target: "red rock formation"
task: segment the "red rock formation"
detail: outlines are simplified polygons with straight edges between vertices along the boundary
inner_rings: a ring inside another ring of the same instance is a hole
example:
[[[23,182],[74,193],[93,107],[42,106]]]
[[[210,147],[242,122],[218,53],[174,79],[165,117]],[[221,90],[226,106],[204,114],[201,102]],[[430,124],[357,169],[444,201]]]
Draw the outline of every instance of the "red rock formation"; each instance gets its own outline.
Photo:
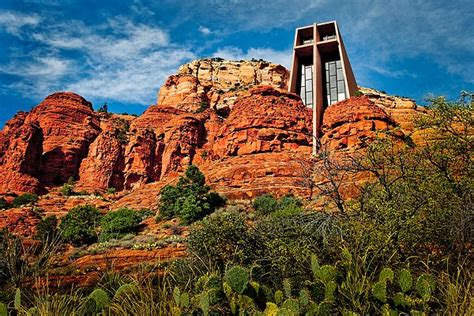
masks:
[[[344,149],[355,150],[366,146],[367,142],[374,139],[376,135],[376,131],[385,131],[393,128],[397,125],[387,114],[382,108],[377,106],[365,96],[360,97],[354,97],[337,103],[330,106],[325,110],[323,119],[321,143],[329,149]]]
[[[199,83],[197,78],[191,75],[171,75],[160,90],[157,102],[161,107],[172,107],[190,112],[194,112],[198,110],[202,102],[208,104],[206,92],[202,87],[199,87]]]
[[[44,136],[42,161],[39,176],[40,181],[47,185],[65,182],[72,176],[77,178],[81,161],[87,156],[89,144],[96,138],[100,131],[99,126],[99,122],[92,108],[91,103],[75,93],[67,92],[55,93],[49,96],[29,113],[24,123],[37,122],[42,130]]]
[[[118,190],[122,190],[124,181],[123,172],[124,156],[122,144],[118,138],[118,129],[110,129],[102,132],[89,147],[88,156],[82,162],[79,173],[78,189],[94,192],[95,191],[103,191],[112,187]]]
[[[164,144],[162,141],[158,142],[155,134],[152,130],[144,129],[135,132],[132,136],[125,150],[124,175],[124,187],[128,189],[141,184],[154,181],[158,181],[160,178],[162,165],[162,161],[161,161],[164,148]]]
[[[267,86],[263,86],[250,90],[250,95],[238,99],[235,104],[230,116],[226,119],[217,136],[212,151],[220,157],[266,152],[276,152],[284,150],[294,150],[301,146],[309,146],[311,139],[310,133],[311,119],[311,111],[303,105],[299,97],[285,92],[279,91]]]
[[[156,191],[165,183],[171,182],[192,163],[203,169],[216,190],[234,197],[252,197],[269,189],[278,194],[298,189],[304,169],[300,167],[310,156],[312,111],[303,106],[299,97],[278,89],[286,87],[287,71],[283,67],[261,61],[239,62],[206,59],[181,66],[178,74],[170,77],[160,90],[157,104],[151,106],[139,117],[97,114],[93,111],[90,103],[72,92],[56,93],[48,97],[30,113],[20,113],[7,123],[0,135],[0,174],[5,181],[0,181],[0,192],[40,192],[46,186],[67,181],[70,176],[79,177],[76,190],[103,191],[110,187],[134,191],[125,200],[131,202],[134,196],[151,204],[156,203]],[[323,118],[322,143],[332,150],[356,151],[376,136],[376,130],[388,130],[400,125],[404,131],[410,127],[408,116],[418,111],[408,100],[388,96],[365,89],[366,97],[352,98],[328,107]],[[210,109],[201,108],[202,102],[209,102]],[[268,86],[254,86],[265,82]]]
[[[10,209],[0,212],[0,230],[6,228],[9,232],[14,234],[19,235],[26,237],[34,237],[36,230],[36,226],[39,222],[41,220],[41,216],[36,212],[29,208],[16,209]]]
[[[16,118],[12,120],[15,125],[7,124],[4,135],[8,135],[5,140],[3,151],[3,157],[0,164],[0,192],[6,193],[11,192],[22,193],[27,192],[40,193],[44,192],[44,188],[40,182],[36,177],[39,171],[40,162],[42,153],[43,134],[37,123],[26,123],[22,125],[16,125],[20,122]]]

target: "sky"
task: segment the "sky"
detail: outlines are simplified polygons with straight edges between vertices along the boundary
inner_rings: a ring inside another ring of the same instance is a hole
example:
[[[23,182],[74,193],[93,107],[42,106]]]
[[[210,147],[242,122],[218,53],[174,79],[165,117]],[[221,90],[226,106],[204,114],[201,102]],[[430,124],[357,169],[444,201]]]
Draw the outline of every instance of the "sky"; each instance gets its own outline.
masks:
[[[170,0],[156,1],[134,0],[0,0],[0,127],[19,110],[27,111],[55,91],[73,91],[82,95],[97,108],[107,101],[110,111],[141,114],[149,105],[155,103],[157,92],[168,76],[176,72],[179,66],[194,59],[209,57],[219,57],[236,60],[260,58],[289,67],[295,28],[318,22],[337,20],[358,84],[414,99],[422,105],[429,95],[444,95],[451,99],[458,97],[461,90],[474,91],[474,6],[471,0],[359,0],[355,1],[305,0],[296,1],[198,0]]]

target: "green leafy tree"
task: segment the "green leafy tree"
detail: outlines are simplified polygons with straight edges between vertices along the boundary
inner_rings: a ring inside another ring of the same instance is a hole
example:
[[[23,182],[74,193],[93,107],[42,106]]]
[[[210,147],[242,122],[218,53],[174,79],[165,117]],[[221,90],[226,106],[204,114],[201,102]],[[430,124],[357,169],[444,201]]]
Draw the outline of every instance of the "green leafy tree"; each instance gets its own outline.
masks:
[[[178,216],[184,224],[189,224],[204,217],[212,212],[218,207],[226,203],[216,192],[210,192],[210,188],[205,183],[205,177],[201,171],[195,165],[190,165],[186,171],[184,176],[180,177],[176,186],[166,185],[160,192],[160,218],[171,218],[174,216]]]
[[[14,198],[14,199],[12,203],[13,207],[19,207],[28,204],[33,204],[37,202],[38,201],[38,197],[36,194],[26,193],[25,193]]]
[[[43,241],[50,241],[56,237],[58,233],[58,221],[57,216],[53,215],[44,218],[39,222],[36,228],[36,238]]]
[[[116,211],[107,214],[102,217],[100,221],[101,230],[100,237],[99,236],[100,241],[106,241],[112,239],[118,239],[126,235],[131,233],[135,234],[137,231],[142,218],[141,213],[131,209],[123,208]]]
[[[82,205],[74,208],[61,220],[60,227],[61,233],[65,240],[75,245],[89,244],[95,242],[97,239],[97,233],[96,231],[100,221],[101,215],[97,208],[90,205]]]

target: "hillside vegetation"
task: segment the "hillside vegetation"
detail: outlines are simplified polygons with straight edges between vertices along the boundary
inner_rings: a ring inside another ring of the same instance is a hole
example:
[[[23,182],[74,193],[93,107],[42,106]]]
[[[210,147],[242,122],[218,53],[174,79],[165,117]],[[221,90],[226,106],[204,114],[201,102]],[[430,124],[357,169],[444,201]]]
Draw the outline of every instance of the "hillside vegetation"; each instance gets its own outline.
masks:
[[[5,230],[0,237],[0,314],[37,315],[341,315],[426,315],[431,314],[470,315],[474,314],[472,260],[474,193],[473,135],[474,121],[472,96],[466,95],[457,102],[449,102],[442,97],[431,100],[430,111],[415,122],[418,130],[424,133],[425,144],[415,145],[408,136],[401,140],[394,132],[382,133],[362,151],[349,157],[336,156],[322,147],[319,159],[325,167],[319,170],[328,180],[318,187],[320,194],[313,199],[325,198],[324,211],[314,211],[311,203],[290,195],[277,198],[270,194],[256,198],[251,206],[227,202],[206,186],[204,175],[192,165],[175,186],[165,186],[161,191],[158,217],[152,220],[177,217],[188,226],[187,257],[163,264],[158,261],[154,267],[128,273],[106,271],[94,288],[62,288],[54,293],[38,283],[46,278],[55,253],[70,243],[77,245],[122,238],[137,232],[140,221],[154,214],[123,209],[103,216],[93,206],[80,206],[71,211],[58,226],[56,219],[44,219],[36,242],[27,245]],[[345,200],[340,192],[342,183],[360,173],[366,173],[371,180],[359,184],[357,197]]]

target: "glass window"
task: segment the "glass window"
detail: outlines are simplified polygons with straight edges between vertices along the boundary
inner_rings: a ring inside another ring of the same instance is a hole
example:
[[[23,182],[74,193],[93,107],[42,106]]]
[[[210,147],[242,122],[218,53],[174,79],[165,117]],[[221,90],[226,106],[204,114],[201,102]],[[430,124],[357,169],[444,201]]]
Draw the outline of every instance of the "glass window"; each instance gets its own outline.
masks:
[[[311,79],[312,77],[312,71],[311,66],[307,67],[306,66],[305,73],[306,79]]]
[[[337,85],[338,92],[343,92],[345,87],[344,86],[344,81],[339,81],[338,80]]]
[[[338,101],[341,101],[345,99],[345,93],[338,93]]]
[[[330,76],[330,87],[332,88],[336,86],[336,76]]]
[[[313,103],[312,100],[312,92],[307,92],[306,95],[307,105],[309,105]]]
[[[337,69],[337,75],[338,79],[342,79],[343,77],[343,72],[342,68],[338,68],[340,69]]]
[[[331,62],[329,65],[329,72],[332,74],[334,74],[336,70],[336,67],[334,62]]]

